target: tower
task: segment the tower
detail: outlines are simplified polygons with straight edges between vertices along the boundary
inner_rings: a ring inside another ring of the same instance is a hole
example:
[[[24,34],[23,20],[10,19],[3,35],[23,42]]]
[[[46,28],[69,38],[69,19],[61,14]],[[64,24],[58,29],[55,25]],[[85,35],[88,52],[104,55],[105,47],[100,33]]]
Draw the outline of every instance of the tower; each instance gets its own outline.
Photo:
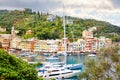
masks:
[[[11,30],[11,34],[12,40],[15,36],[15,34],[14,25]]]

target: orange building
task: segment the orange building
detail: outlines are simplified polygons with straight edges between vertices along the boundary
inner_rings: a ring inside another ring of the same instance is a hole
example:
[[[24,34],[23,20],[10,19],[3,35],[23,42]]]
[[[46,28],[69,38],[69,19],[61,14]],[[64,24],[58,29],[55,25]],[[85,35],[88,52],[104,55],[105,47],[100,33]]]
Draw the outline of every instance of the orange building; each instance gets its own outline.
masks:
[[[0,34],[0,41],[2,45],[2,48],[8,52],[9,48],[10,48],[10,44],[11,36],[10,34]]]
[[[33,39],[22,40],[20,45],[22,50],[25,51],[29,51],[33,52],[34,50],[34,46],[36,39],[35,38],[31,38]]]

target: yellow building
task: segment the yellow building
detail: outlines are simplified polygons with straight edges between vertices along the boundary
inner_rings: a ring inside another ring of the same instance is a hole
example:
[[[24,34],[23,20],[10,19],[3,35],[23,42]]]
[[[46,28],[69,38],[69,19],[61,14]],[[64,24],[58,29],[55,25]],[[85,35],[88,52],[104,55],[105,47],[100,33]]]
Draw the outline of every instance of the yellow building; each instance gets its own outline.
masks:
[[[40,52],[46,51],[50,51],[50,47],[47,43],[46,40],[38,40],[37,42],[36,40],[34,47],[34,51],[42,51]]]
[[[34,38],[30,39],[23,40],[21,41],[20,46],[23,51],[29,51],[33,52],[34,50],[34,46],[36,39]]]
[[[16,37],[12,39],[10,43],[10,48],[20,49],[21,47],[20,46],[21,42],[21,38],[17,37]]]

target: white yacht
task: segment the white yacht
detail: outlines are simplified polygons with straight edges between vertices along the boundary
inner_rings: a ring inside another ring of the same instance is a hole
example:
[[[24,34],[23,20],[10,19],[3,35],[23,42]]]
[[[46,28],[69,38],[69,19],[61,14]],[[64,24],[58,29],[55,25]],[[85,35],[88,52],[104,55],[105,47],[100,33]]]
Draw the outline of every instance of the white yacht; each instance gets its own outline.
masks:
[[[52,78],[58,79],[67,78],[68,78],[76,76],[80,73],[80,69],[79,71],[77,70],[71,70],[63,68],[64,67],[58,68],[54,68],[50,66],[48,68],[47,66],[44,68],[42,68],[38,70],[38,76],[41,77],[46,78],[44,79],[48,80]]]
[[[75,70],[76,68],[79,69],[78,68],[80,65],[79,64],[69,65],[66,64],[67,53],[65,52],[67,52],[66,41],[67,37],[66,39],[66,34],[65,21],[65,17],[63,14],[63,19],[64,33],[64,49],[65,47],[63,54],[62,53],[58,53],[64,55],[65,59],[64,60],[64,64],[61,65],[57,64],[55,65],[53,64],[45,66],[44,67],[39,69],[38,72],[38,76],[41,77],[46,78],[44,79],[48,80],[52,78],[58,79],[67,78],[73,77],[78,75],[81,71],[80,70]],[[49,60],[54,58],[52,57],[48,58],[45,59]],[[55,58],[53,59],[58,59],[59,58]]]

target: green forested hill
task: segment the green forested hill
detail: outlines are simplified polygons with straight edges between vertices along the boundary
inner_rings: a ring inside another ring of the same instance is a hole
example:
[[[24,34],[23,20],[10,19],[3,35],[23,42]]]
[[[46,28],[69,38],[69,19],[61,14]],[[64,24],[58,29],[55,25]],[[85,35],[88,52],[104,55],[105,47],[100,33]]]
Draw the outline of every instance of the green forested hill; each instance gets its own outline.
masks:
[[[30,11],[32,10],[27,8],[21,11],[17,10],[10,11],[6,10],[0,10],[0,26],[7,29],[6,33],[10,33],[11,27],[14,26],[16,30],[19,30],[19,33],[16,33],[20,36],[24,38],[29,38],[34,36],[38,38],[39,39],[56,39],[63,38],[63,31],[62,22],[62,18],[58,16],[54,16],[56,17],[55,21],[47,21],[47,16],[50,14],[48,13],[34,12]],[[67,18],[68,20],[68,18],[73,20],[73,24],[72,25],[66,24],[66,34],[68,38],[72,41],[74,36],[74,40],[81,38],[82,31],[91,27],[96,26],[98,27],[98,30],[93,32],[95,35],[94,36],[98,37],[102,35],[106,36],[107,37],[113,38],[113,40],[117,41],[120,34],[120,27],[113,25],[107,22],[94,20],[95,19],[84,19],[76,18],[68,16]],[[33,31],[33,35],[27,35],[25,34],[27,30],[31,30]],[[115,35],[112,34],[114,33]]]

